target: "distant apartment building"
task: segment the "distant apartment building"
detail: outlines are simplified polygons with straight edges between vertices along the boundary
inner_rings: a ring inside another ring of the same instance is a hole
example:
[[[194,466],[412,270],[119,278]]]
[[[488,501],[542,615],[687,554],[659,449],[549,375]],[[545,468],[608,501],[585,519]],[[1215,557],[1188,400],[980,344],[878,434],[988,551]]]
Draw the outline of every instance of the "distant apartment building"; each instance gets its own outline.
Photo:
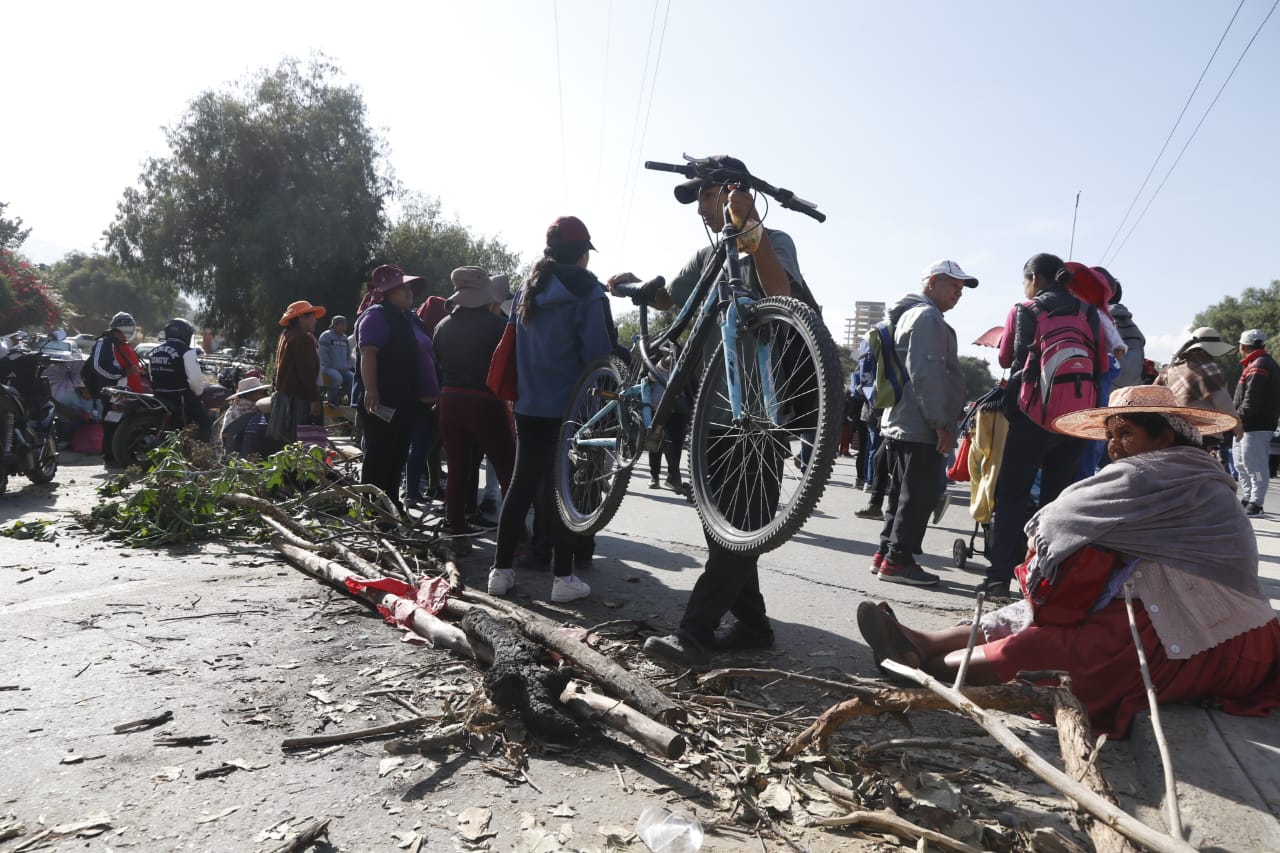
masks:
[[[878,302],[856,301],[854,315],[846,319],[845,345],[856,350],[860,342],[874,325],[884,319],[886,315],[886,306],[884,302]]]

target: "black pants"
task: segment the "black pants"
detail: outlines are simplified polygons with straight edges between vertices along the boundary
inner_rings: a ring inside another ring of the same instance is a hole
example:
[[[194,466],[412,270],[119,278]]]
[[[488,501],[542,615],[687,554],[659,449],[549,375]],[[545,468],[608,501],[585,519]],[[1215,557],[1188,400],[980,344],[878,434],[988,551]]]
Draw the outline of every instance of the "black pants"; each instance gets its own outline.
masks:
[[[707,536],[708,558],[691,594],[678,632],[706,646],[727,611],[749,628],[760,631],[771,630],[759,584],[757,555],[746,555],[728,551]],[[741,529],[759,528],[772,519],[777,507],[782,466],[790,454],[786,444],[775,440],[759,445],[745,446],[738,442],[713,440],[707,442],[707,467],[709,472],[723,472],[725,492],[717,493],[716,499],[721,508],[732,507],[738,516],[731,521]],[[734,495],[740,488],[748,491]]]
[[[169,410],[182,427],[196,424],[198,431],[198,436],[201,441],[208,443],[212,441],[212,429],[213,419],[211,414],[195,393],[189,390],[185,390],[180,393],[159,392],[155,395]]]
[[[1084,440],[1044,430],[1019,411],[1011,417],[997,481],[992,531],[991,564],[987,574],[989,580],[1008,581],[1013,578],[1015,568],[1024,558],[1027,546],[1024,527],[1030,513],[1031,493],[1037,472],[1041,473],[1039,507],[1052,502],[1064,489],[1075,481],[1078,473],[1078,461]]]
[[[941,454],[937,453],[936,444],[903,441],[885,437],[884,442],[892,484],[889,490],[879,549],[887,561],[896,565],[903,565],[913,561],[915,554],[922,552],[923,537],[930,517],[937,504],[942,484]]]
[[[586,547],[582,541],[591,539],[573,534],[565,526],[555,505],[553,482],[561,419],[537,417],[515,414],[517,438],[514,471],[500,512],[494,568],[512,569],[516,547],[525,529],[525,522],[529,509],[536,504],[535,516],[551,545],[553,573],[558,577],[571,575],[574,552],[584,553]],[[456,476],[465,476],[465,471],[458,471]]]
[[[870,503],[880,506],[891,489],[891,474],[887,445],[889,440],[882,436],[872,457],[871,464],[872,470]]]
[[[382,489],[397,507],[403,510],[400,494],[400,483],[405,469],[420,404],[414,402],[397,406],[390,423],[361,409],[358,414],[358,420],[363,436],[363,449],[364,453],[361,477],[362,483],[375,485]]]
[[[673,412],[669,418],[664,431],[663,445],[660,449],[649,451],[648,455],[651,478],[655,482],[659,479],[664,455],[667,463],[667,479],[676,482],[681,482],[680,460],[688,426],[688,415],[681,412]]]

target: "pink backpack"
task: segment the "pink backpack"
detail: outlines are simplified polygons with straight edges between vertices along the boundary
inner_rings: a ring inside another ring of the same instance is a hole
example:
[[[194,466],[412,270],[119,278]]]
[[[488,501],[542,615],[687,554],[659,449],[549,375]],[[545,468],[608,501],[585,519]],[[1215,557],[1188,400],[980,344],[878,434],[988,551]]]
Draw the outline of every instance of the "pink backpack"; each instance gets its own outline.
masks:
[[[1022,305],[1036,317],[1035,337],[1030,346],[1021,376],[1019,407],[1030,419],[1047,430],[1051,430],[1053,422],[1059,416],[1099,405],[1099,372],[1095,361],[1100,331],[1097,309],[1083,304],[1079,310],[1068,313],[1050,314],[1036,300],[1027,300]]]

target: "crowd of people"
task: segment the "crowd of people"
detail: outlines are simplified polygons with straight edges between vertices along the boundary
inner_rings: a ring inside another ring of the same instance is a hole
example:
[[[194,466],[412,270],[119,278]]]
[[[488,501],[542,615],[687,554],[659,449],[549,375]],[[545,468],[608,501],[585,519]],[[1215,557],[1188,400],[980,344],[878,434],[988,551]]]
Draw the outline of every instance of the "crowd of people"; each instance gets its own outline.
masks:
[[[1128,582],[1139,600],[1139,631],[1163,699],[1210,698],[1241,712],[1263,712],[1279,701],[1280,626],[1259,586],[1256,544],[1247,518],[1264,512],[1270,437],[1280,419],[1280,368],[1266,351],[1263,331],[1247,330],[1237,342],[1244,370],[1232,399],[1217,361],[1234,348],[1212,328],[1197,328],[1159,375],[1145,368],[1143,341],[1111,272],[1039,253],[1024,264],[1022,293],[1010,309],[997,347],[1009,379],[985,401],[997,415],[984,421],[968,416],[956,333],[945,317],[979,281],[953,260],[936,261],[888,313],[889,347],[879,356],[905,378],[890,405],[879,404],[865,358],[843,401],[841,454],[855,455],[856,486],[869,491],[869,504],[855,514],[882,522],[871,572],[885,582],[931,587],[940,578],[920,565],[927,525],[946,511],[946,475],[964,431],[986,424],[968,464],[991,520],[986,542],[990,565],[978,588],[989,601],[1010,603],[986,615],[968,676],[973,683],[1005,681],[1022,669],[1066,669],[1100,730],[1123,733],[1139,704],[1143,685],[1120,652],[1128,639],[1121,589]],[[640,279],[626,272],[602,281],[588,268],[594,245],[583,221],[566,215],[547,228],[543,256],[515,294],[505,276],[472,265],[453,270],[451,296],[423,298],[426,282],[389,263],[374,268],[352,326],[340,315],[316,338],[326,308],[298,300],[284,309],[272,383],[249,376],[233,396],[222,437],[242,435],[253,419],[264,422],[267,442],[290,442],[321,419],[323,399],[357,408],[364,482],[378,486],[402,512],[443,496],[447,530],[460,557],[471,553],[482,469],[496,515],[496,546],[486,585],[492,595],[510,594],[521,566],[551,571],[550,600],[565,603],[591,594],[581,574],[593,564],[595,538],[571,533],[555,507],[552,481],[560,430],[569,398],[586,366],[620,348],[607,295]],[[760,585],[757,556],[729,551],[707,534],[707,558],[674,633],[645,641],[647,654],[685,666],[705,666],[713,651],[768,648],[775,638]],[[967,626],[933,634],[909,629],[885,603],[863,602],[856,620],[878,663],[890,658],[942,676],[954,671],[968,635]],[[174,320],[151,359],[153,384],[182,419],[209,433],[190,350],[191,324]],[[787,233],[764,227],[741,258],[744,287],[755,297],[786,295],[814,304]],[[749,192],[695,178],[674,189],[712,233],[723,228],[726,208],[736,221],[760,220]],[[102,385],[133,386],[140,368],[130,346],[133,318],[120,313],[96,344],[90,359]],[[675,310],[689,297],[712,250],[704,245],[666,286],[656,279],[635,298],[658,310]],[[666,461],[666,486],[685,493],[679,458],[688,406],[677,407],[662,447],[649,456],[654,489]],[[496,394],[490,370],[498,356],[515,361],[512,400]],[[1046,593],[1088,583],[1084,608],[1065,615]],[[741,161],[725,156],[725,167],[746,171]]]

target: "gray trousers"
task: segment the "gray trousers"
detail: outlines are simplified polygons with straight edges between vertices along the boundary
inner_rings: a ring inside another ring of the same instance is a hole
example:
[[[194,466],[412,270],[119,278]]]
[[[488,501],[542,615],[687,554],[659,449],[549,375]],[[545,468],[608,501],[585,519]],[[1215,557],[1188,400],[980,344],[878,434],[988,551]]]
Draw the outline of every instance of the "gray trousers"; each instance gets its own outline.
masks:
[[[1269,450],[1272,433],[1268,431],[1252,431],[1243,433],[1243,438],[1237,440],[1233,448],[1234,461],[1238,472],[1241,489],[1241,498],[1259,506],[1263,506],[1269,485]]]

